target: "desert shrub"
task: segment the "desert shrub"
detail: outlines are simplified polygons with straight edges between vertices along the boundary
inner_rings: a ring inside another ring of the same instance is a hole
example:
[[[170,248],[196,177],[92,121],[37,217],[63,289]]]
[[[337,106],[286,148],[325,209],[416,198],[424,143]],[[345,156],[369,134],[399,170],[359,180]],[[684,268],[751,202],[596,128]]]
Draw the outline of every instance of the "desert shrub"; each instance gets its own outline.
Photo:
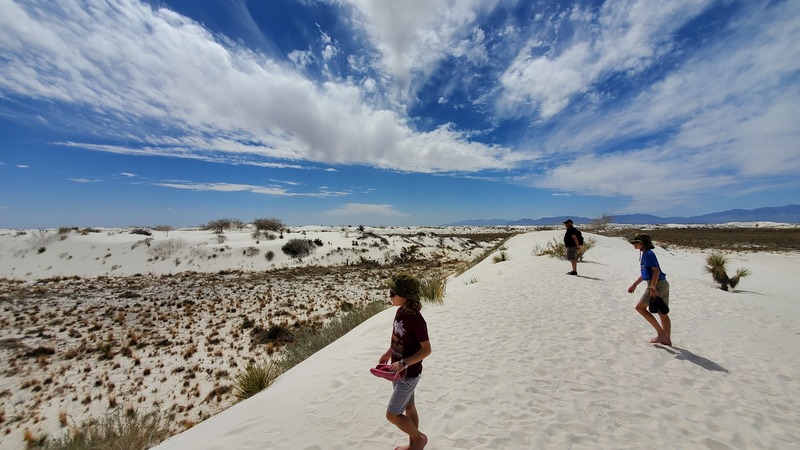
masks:
[[[59,227],[58,229],[58,233],[61,234],[67,234],[71,232],[72,228],[68,227]]]
[[[254,229],[251,234],[251,237],[255,240],[265,239],[268,240],[274,240],[276,239],[276,235],[270,232],[262,230],[256,229]]]
[[[201,229],[206,230],[210,230],[217,234],[222,234],[225,230],[234,229],[240,229],[244,227],[244,222],[239,219],[222,218],[222,219],[213,220],[203,225],[201,225]]]
[[[422,278],[420,281],[420,290],[419,295],[421,300],[433,303],[442,303],[446,289],[446,281],[442,278]]]
[[[258,218],[253,221],[253,224],[256,230],[263,231],[274,231],[278,232],[285,228],[285,224],[279,219],[275,218]]]
[[[509,260],[507,253],[504,251],[500,251],[498,254],[493,257],[493,263],[497,263]]]
[[[548,256],[556,258],[564,258],[566,254],[566,248],[563,242],[560,238],[554,237],[545,247],[537,246],[533,249],[536,256]],[[579,262],[583,261],[583,258],[587,251],[591,249],[596,243],[595,239],[589,238],[584,240],[584,245],[579,248],[577,254],[577,259]]]
[[[152,228],[156,231],[163,232],[167,237],[169,233],[169,232],[175,229],[172,226],[168,225],[158,225]]]
[[[184,248],[188,244],[182,239],[171,239],[166,241],[154,244],[148,247],[147,252],[156,258],[164,260],[170,259],[175,253]]]
[[[609,213],[603,212],[600,217],[592,220],[589,225],[588,229],[595,233],[607,234],[610,225],[613,221],[614,217]]]
[[[294,340],[294,335],[287,325],[279,324],[273,324],[267,329],[260,326],[255,326],[252,331],[252,339],[254,344],[266,344],[268,343],[283,344],[290,342]]]
[[[143,228],[135,228],[130,231],[130,234],[132,234],[149,236],[153,235],[151,231]]]
[[[256,256],[261,253],[259,248],[250,246],[244,249],[243,250],[243,255],[245,256],[252,257]]]
[[[42,448],[48,450],[75,450],[104,449],[127,450],[145,450],[153,447],[167,438],[172,434],[168,426],[172,418],[159,411],[140,414],[131,409],[123,413],[120,409],[116,409],[102,420],[91,420],[71,429],[68,434],[59,439],[50,440],[46,441]]]
[[[36,248],[39,254],[40,253],[44,252],[45,247],[61,239],[61,235],[57,233],[49,233],[45,230],[38,230],[32,232],[30,239],[31,248]]]
[[[706,271],[710,273],[715,282],[720,285],[720,290],[728,291],[729,287],[733,289],[737,286],[741,278],[747,277],[750,273],[748,269],[744,268],[740,268],[733,277],[728,277],[726,267],[727,259],[723,254],[714,252],[706,258]]]
[[[236,396],[239,400],[244,400],[254,395],[270,386],[278,377],[282,372],[276,363],[270,361],[258,363],[250,363],[236,374],[233,380],[233,389]]]
[[[275,253],[271,250],[270,250],[266,252],[265,257],[267,261],[271,261],[274,259]]]
[[[309,255],[316,248],[315,244],[311,240],[303,239],[291,239],[285,244],[281,248],[283,252],[291,257],[296,258],[302,258]]]

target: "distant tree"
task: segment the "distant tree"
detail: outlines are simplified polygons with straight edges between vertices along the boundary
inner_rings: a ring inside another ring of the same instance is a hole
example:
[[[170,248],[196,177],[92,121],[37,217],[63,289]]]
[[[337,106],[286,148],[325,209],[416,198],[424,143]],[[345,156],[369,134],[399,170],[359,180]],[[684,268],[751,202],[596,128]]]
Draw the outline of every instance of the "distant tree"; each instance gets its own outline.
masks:
[[[153,230],[163,232],[168,237],[170,231],[174,230],[173,226],[167,225],[158,225],[154,227],[153,226]]]
[[[244,227],[244,222],[239,219],[234,219],[224,218],[211,221],[201,226],[201,229],[206,230],[213,230],[217,234],[222,234],[226,230],[235,228],[240,229]]]
[[[257,230],[264,231],[272,231],[279,232],[285,228],[285,224],[279,219],[275,218],[258,218],[253,221],[253,224]]]
[[[608,230],[609,226],[613,221],[614,217],[609,213],[603,212],[600,218],[593,219],[590,223],[589,228],[594,231],[599,233],[606,234]]]

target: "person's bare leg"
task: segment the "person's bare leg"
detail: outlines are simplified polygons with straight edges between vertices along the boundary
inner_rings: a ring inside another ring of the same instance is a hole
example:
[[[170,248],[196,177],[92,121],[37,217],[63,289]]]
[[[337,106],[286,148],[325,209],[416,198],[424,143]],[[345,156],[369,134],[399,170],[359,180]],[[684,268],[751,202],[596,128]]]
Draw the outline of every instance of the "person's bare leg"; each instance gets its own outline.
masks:
[[[577,260],[571,260],[572,270],[573,272],[577,272]]]
[[[659,324],[657,320],[647,309],[647,303],[643,302],[639,302],[635,308],[645,319],[657,332],[657,336],[649,341],[652,343],[659,343],[669,339],[665,334],[664,330]]]
[[[668,315],[659,313],[661,321],[661,325],[666,339],[664,339],[659,342],[665,345],[672,346],[671,337],[671,321]]]
[[[420,432],[417,426],[409,416],[402,414],[397,414],[387,411],[386,416],[387,420],[388,420],[409,436],[411,446],[407,447],[411,450],[422,450],[427,443],[427,437],[423,435]],[[415,415],[418,422],[418,417],[416,414],[416,410],[414,408],[414,417]],[[396,450],[398,449],[405,450],[405,447],[397,447]]]
[[[412,400],[407,406],[405,410],[405,414],[411,421],[418,430],[419,424],[419,419],[417,411],[414,403]],[[409,446],[399,446],[394,449],[396,450],[408,450],[412,448],[415,443],[409,434]],[[419,433],[424,436],[421,432]]]

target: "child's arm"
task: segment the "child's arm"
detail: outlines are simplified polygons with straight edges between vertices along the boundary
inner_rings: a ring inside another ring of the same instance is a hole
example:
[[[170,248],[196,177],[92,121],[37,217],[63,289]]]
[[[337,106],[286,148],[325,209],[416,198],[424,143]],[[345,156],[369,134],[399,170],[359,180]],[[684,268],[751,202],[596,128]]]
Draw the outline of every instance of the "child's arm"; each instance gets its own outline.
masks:
[[[430,342],[429,340],[420,343],[421,348],[415,353],[411,356],[403,359],[408,367],[421,361],[432,353]],[[392,363],[390,370],[397,372],[401,371],[405,368],[400,361]]]
[[[379,360],[379,364],[388,364],[391,360],[391,358],[392,352],[390,347],[384,354],[382,354]]]

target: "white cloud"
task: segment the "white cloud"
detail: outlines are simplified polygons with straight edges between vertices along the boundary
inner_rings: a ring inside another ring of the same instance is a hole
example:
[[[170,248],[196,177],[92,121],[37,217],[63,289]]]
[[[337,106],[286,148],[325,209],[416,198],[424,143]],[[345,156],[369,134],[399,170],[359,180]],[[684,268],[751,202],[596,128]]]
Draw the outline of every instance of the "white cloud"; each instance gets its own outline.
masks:
[[[16,166],[16,167],[22,169],[27,169],[31,167],[29,165],[19,164],[17,165]]]
[[[124,172],[120,173],[120,175],[127,177],[136,177],[137,175],[132,173]]]
[[[423,74],[419,78],[422,83],[435,70],[443,57],[449,55],[479,58],[486,53],[481,45],[484,37],[483,31],[473,26],[481,12],[490,11],[500,2],[496,0],[463,0],[456,2],[444,0],[408,0],[401,2],[377,2],[369,0],[345,0],[355,8],[356,16],[353,22],[362,26],[381,55],[380,69],[393,79],[401,97],[411,96],[414,88],[412,81],[416,74]]]
[[[410,215],[396,211],[392,205],[384,204],[374,204],[352,203],[347,203],[343,207],[325,212],[324,215],[335,216],[371,216],[394,217],[405,217]]]
[[[78,183],[94,183],[101,182],[104,180],[98,179],[77,178],[66,178],[70,181]]]
[[[402,112],[365,101],[365,94],[375,87],[347,81],[316,83],[284,64],[244,49],[224,45],[198,24],[174,12],[129,0],[109,4],[101,0],[66,1],[36,6],[25,3],[6,3],[0,22],[0,58],[3,62],[0,92],[85,106],[106,116],[113,131],[128,124],[129,141],[142,140],[143,149],[132,148],[129,154],[173,156],[249,164],[274,163],[276,159],[334,164],[363,164],[409,171],[433,172],[512,168],[524,159],[499,146],[471,142],[471,134],[446,127],[429,132],[416,132]],[[473,19],[472,6],[477,0],[444,9],[446,13],[414,36],[413,56],[424,55],[429,48],[442,47],[437,36],[426,33],[443,26],[441,33],[449,36]],[[419,19],[432,10],[421,0],[412,9],[406,5],[385,8],[398,13],[397,24],[385,36],[392,45],[391,58],[404,68],[425,67],[443,52],[406,66],[402,33],[420,24]],[[154,136],[139,131],[142,118],[179,131],[170,138]],[[380,17],[379,25],[392,23],[382,4],[364,7]],[[116,146],[73,144],[102,151],[125,151]],[[294,62],[303,62],[298,53]]]
[[[632,199],[631,210],[650,211],[654,208],[687,203],[711,194],[729,191],[747,192],[756,184],[782,182],[779,178],[794,179],[800,170],[800,154],[797,150],[800,130],[795,119],[800,113],[800,86],[794,81],[800,69],[800,26],[797,7],[785,2],[781,7],[746,12],[749,21],[734,23],[736,33],[721,33],[722,38],[705,48],[632,100],[599,114],[592,108],[559,121],[553,133],[536,143],[555,167],[540,177],[529,177],[528,184],[560,191],[567,190],[585,195],[622,196]],[[645,180],[658,189],[644,190],[638,180]],[[621,148],[606,155],[597,151],[604,148]],[[654,144],[646,144],[652,136],[660,136]]]
[[[245,184],[223,183],[202,183],[177,180],[154,183],[152,185],[184,190],[201,191],[230,192],[248,192],[256,194],[274,196],[315,197],[338,197],[350,195],[346,192],[338,192],[322,189],[316,192],[308,192],[304,193],[292,192],[284,188],[275,186],[261,186]]]
[[[712,0],[629,0],[605,3],[596,14],[581,9],[577,5],[565,18],[576,31],[570,40],[553,46],[543,46],[539,36],[533,36],[500,78],[504,91],[497,105],[500,113],[518,116],[532,107],[538,110],[542,118],[549,119],[563,110],[575,95],[592,90],[595,83],[615,73],[636,73],[651,65],[661,53],[671,46],[672,33],[705,9]]]

